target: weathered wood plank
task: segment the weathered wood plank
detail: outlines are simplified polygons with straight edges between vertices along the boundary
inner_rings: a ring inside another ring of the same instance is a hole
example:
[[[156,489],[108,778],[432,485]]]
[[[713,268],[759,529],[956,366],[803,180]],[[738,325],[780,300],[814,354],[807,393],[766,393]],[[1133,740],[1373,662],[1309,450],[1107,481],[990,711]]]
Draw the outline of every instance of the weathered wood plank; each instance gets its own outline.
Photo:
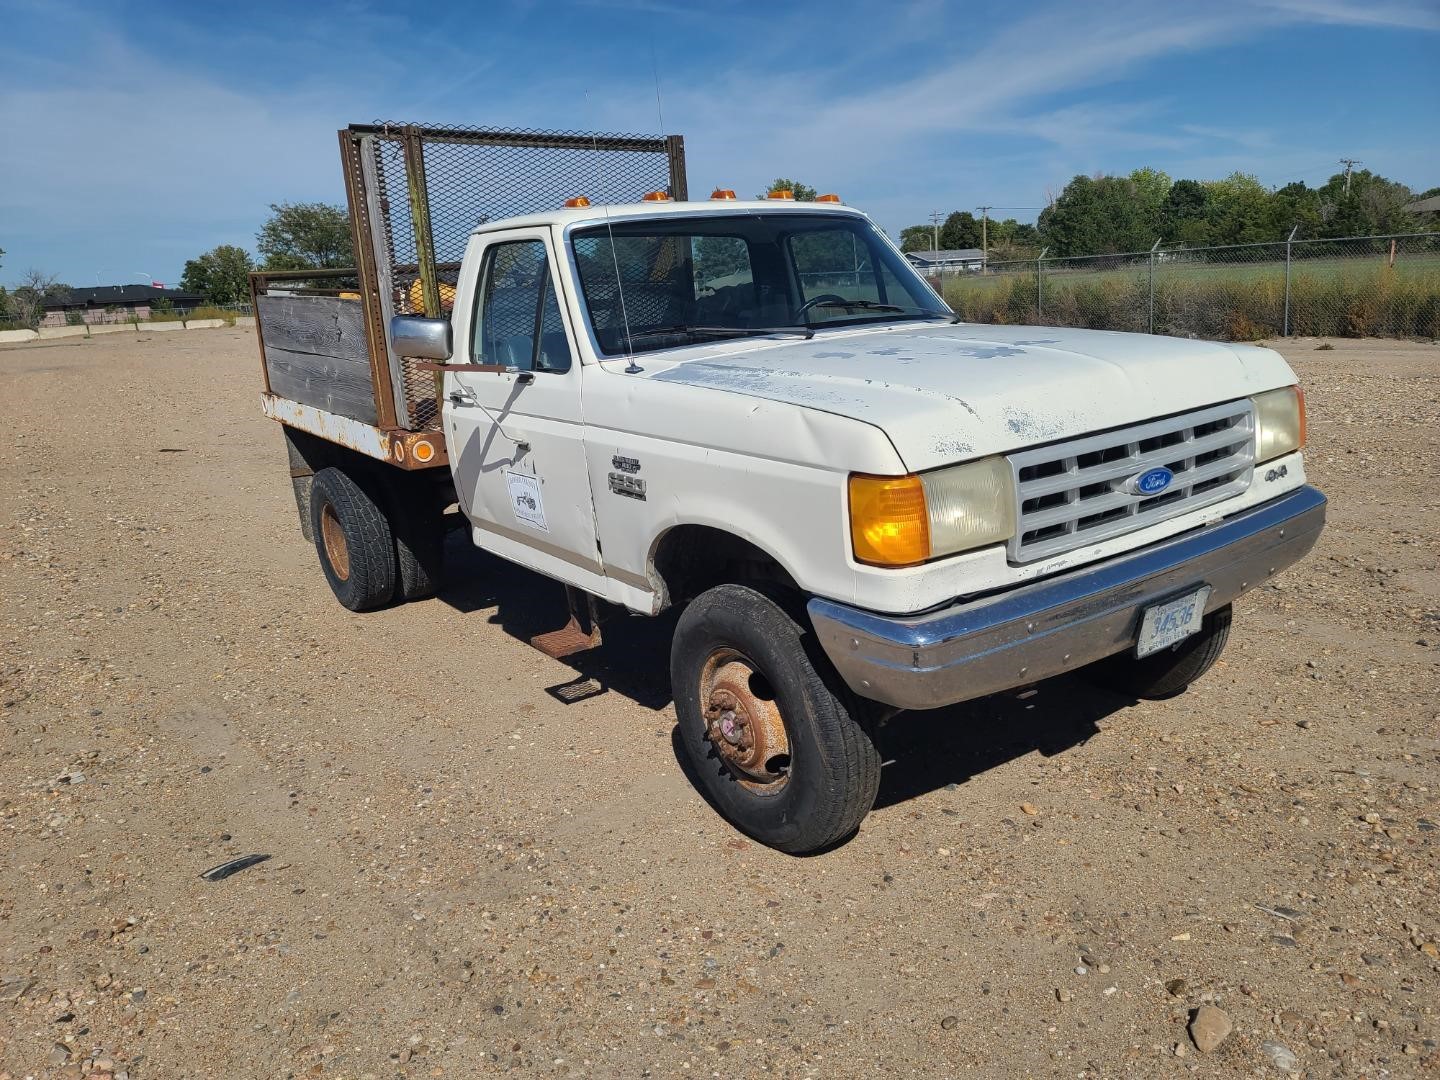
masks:
[[[313,296],[267,296],[258,297],[259,313],[266,343],[294,352],[331,356],[360,362],[368,368],[369,358],[362,304],[355,300]]]
[[[368,359],[360,361],[293,351],[272,344],[266,324],[265,357],[272,392],[283,397],[371,424],[378,422]]]

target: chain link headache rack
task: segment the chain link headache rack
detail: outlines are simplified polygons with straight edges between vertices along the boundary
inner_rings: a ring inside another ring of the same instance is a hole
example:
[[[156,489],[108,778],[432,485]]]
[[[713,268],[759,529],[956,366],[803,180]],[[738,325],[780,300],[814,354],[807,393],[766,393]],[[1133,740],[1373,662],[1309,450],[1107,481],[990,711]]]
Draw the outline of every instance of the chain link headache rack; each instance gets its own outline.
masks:
[[[380,121],[350,126],[339,134],[380,426],[420,431],[438,431],[439,415],[435,377],[411,359],[391,354],[387,324],[394,314],[448,315],[455,296],[461,260],[471,231],[486,222],[557,209],[569,198],[583,195],[596,205],[638,202],[647,191],[665,190],[677,201],[687,197],[683,138],[678,135],[658,136],[422,125]]]

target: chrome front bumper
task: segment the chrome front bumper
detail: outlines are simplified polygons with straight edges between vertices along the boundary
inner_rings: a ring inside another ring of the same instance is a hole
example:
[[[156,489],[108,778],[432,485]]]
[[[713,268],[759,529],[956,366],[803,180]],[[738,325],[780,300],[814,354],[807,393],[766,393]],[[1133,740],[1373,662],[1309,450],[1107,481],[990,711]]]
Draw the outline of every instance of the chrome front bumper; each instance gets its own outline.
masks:
[[[883,616],[815,597],[807,606],[819,642],[844,680],[858,695],[904,709],[928,709],[968,700],[1054,676],[1133,647],[1144,607],[1207,583],[1211,588],[1206,611],[1221,607],[1303,557],[1312,548],[1324,524],[1326,498],[1308,486],[1209,525],[1137,551],[984,598],[916,616]]]

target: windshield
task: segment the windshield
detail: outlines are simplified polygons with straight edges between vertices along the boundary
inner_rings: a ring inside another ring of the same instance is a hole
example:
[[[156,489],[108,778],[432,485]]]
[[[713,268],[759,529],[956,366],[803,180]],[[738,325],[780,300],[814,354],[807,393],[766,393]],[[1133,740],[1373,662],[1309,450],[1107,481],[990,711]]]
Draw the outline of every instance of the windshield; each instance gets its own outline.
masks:
[[[761,213],[626,220],[574,231],[571,240],[585,305],[595,340],[603,356],[615,356],[764,333],[805,333],[830,327],[922,318],[951,318],[951,314],[876,228],[864,219],[839,215]]]

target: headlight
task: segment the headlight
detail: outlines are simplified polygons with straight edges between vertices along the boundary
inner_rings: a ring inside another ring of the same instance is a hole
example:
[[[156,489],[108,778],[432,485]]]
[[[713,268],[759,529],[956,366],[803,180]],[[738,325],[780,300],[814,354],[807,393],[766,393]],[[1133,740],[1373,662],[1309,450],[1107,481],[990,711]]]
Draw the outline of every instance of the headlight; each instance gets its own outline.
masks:
[[[1303,448],[1306,440],[1306,423],[1303,391],[1297,384],[1257,395],[1252,400],[1255,407],[1256,431],[1256,464],[1262,463]]]
[[[924,474],[899,477],[878,477],[854,473],[849,480],[851,536],[855,558],[862,563],[891,567],[908,566],[1010,539],[1015,529],[1014,491],[1010,466],[1003,458],[993,457]]]

